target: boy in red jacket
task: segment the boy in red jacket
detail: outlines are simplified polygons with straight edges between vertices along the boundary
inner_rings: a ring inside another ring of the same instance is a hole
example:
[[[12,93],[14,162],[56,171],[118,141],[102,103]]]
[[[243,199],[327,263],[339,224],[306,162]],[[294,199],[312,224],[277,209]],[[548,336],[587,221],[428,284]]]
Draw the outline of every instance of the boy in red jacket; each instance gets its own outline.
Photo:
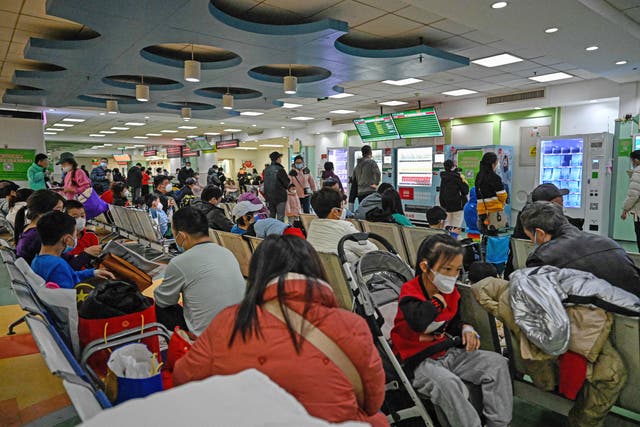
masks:
[[[79,201],[73,200],[68,200],[65,204],[66,213],[76,219],[76,227],[78,239],[77,246],[64,257],[75,270],[81,270],[89,267],[92,260],[100,255],[102,249],[96,234],[86,230],[86,218],[84,206]]]

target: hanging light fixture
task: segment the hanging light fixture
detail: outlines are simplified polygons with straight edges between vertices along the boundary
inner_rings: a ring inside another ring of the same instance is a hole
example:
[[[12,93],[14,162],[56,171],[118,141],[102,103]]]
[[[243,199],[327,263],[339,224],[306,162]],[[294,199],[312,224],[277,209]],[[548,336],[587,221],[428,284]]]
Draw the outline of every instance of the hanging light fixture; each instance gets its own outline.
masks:
[[[229,88],[227,88],[227,92],[223,95],[223,109],[225,109],[229,110],[233,109],[234,99],[233,95],[230,94]]]
[[[292,94],[296,94],[297,90],[297,77],[292,75],[291,64],[289,66],[289,75],[285,76],[284,79],[284,93],[292,95]]]
[[[185,121],[189,121],[191,118],[191,108],[187,107],[183,107],[181,110],[181,115],[183,120]]]
[[[141,84],[137,84],[135,89],[136,99],[141,102],[145,102],[149,101],[150,97],[150,93],[149,86],[145,85],[144,84],[144,76],[141,76]]]
[[[201,75],[201,65],[199,61],[194,60],[194,46],[195,45],[191,44],[191,60],[184,60],[184,80],[191,82],[199,82]]]
[[[118,101],[113,99],[110,99],[106,100],[106,107],[107,113],[112,114],[116,114],[119,112],[118,105]]]

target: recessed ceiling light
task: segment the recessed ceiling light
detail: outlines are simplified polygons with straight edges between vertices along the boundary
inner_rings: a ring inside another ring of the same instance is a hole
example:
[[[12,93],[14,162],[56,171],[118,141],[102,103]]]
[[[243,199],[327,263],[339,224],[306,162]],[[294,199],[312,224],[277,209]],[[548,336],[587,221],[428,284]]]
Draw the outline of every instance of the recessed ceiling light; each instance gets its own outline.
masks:
[[[539,110],[542,108],[540,107],[534,107],[534,110]]]
[[[137,139],[148,139],[148,137],[146,136],[135,136],[132,138]]]
[[[341,109],[337,110],[333,110],[329,112],[331,113],[336,114],[346,114],[355,113],[355,111],[354,110],[350,110]]]
[[[75,122],[80,123],[85,121],[85,119],[69,118],[65,118],[61,121],[70,122]]]
[[[459,89],[457,90],[456,90],[444,92],[442,94],[450,96],[456,96],[454,97],[468,95],[477,93],[477,91],[475,91],[467,89]]]
[[[162,134],[158,133],[148,133],[144,135],[148,136],[162,136]]]
[[[224,129],[225,132],[240,132],[243,130],[241,129],[230,128],[228,129]]]
[[[159,132],[164,133],[178,133],[178,131],[174,130],[168,130],[164,129],[166,130],[162,130]]]
[[[147,124],[143,122],[128,122],[124,124],[128,126],[143,126]]]
[[[503,54],[501,54],[489,57],[478,59],[471,62],[475,63],[475,64],[490,68],[520,62],[524,60],[520,58],[506,53]]]
[[[220,135],[220,133],[216,132],[205,132],[204,135]]]
[[[101,134],[89,134],[89,136],[94,137],[104,137],[107,135]]]
[[[302,104],[288,103],[285,102],[282,106],[282,108],[286,108],[290,109],[295,108],[302,107]]]
[[[256,124],[252,124],[252,127],[257,127],[257,125]]]
[[[306,121],[310,120],[314,120],[314,118],[312,117],[302,116],[298,116],[296,117],[292,117],[291,120]]]
[[[241,112],[240,115],[245,116],[259,116],[265,114],[262,112],[247,111],[245,112]]]
[[[99,131],[99,133],[108,134],[114,134],[118,132],[114,131],[106,131],[102,130],[104,131]]]
[[[72,127],[75,125],[71,124],[62,123],[58,123],[53,126],[60,127]]]
[[[496,9],[500,9],[505,7],[509,4],[505,1],[499,1],[501,2],[496,2],[491,5],[491,8]]]
[[[115,126],[117,127],[111,127],[112,130],[128,130],[131,128],[125,127],[121,127]]]
[[[224,122],[220,122],[220,125],[224,125],[226,123]]]
[[[150,116],[144,116],[144,119],[150,119]]]
[[[171,140],[176,141],[183,141],[186,139],[184,138],[174,138]]]
[[[596,103],[598,101],[596,100],[591,100],[588,102],[592,103]]]
[[[53,127],[49,128],[46,128],[47,131],[53,131],[57,132],[61,131],[65,131],[66,130],[62,128],[58,128]]]
[[[107,113],[104,112],[100,112],[99,115],[103,116]]]
[[[285,126],[281,126],[281,129],[285,129],[286,127]]]
[[[42,133],[45,135],[57,135],[57,133],[55,132],[48,132],[46,131]]]
[[[343,92],[344,93],[341,93],[329,96],[329,98],[335,99],[339,99],[349,97],[354,96],[354,94],[347,93]]]
[[[261,144],[258,146],[268,148],[281,148],[284,146],[280,144]]]
[[[616,65],[625,65],[629,62],[625,60],[620,60],[615,62]]]
[[[388,101],[379,103],[380,105],[389,106],[397,106],[409,104],[407,102],[392,100],[394,101]]]
[[[595,46],[590,46],[585,48],[586,51],[594,51],[599,49],[599,47],[594,45]]]
[[[550,34],[554,33],[558,31],[558,28],[554,27],[549,28],[545,29],[545,33]]]
[[[197,126],[189,126],[185,125],[183,126],[179,126],[178,129],[183,129],[188,130],[197,129]]]
[[[537,76],[529,77],[530,80],[533,80],[538,82],[542,82],[542,83],[571,78],[574,76],[563,72],[555,72],[557,73],[553,73],[542,75]]]
[[[385,80],[381,83],[397,86],[403,86],[418,83],[423,81],[421,79],[413,78],[404,78],[406,79],[396,80]]]

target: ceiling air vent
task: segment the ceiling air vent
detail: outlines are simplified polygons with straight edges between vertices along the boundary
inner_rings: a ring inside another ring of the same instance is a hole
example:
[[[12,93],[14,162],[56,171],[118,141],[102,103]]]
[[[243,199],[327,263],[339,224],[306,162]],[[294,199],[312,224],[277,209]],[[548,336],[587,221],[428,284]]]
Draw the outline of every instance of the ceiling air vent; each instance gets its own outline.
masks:
[[[350,119],[341,119],[331,120],[332,126],[342,125],[347,124],[352,124],[353,120],[353,118],[348,118]]]
[[[487,97],[487,105],[499,104],[504,103],[536,99],[543,98],[545,97],[545,91],[546,90],[542,89],[530,91],[514,93],[510,94]]]

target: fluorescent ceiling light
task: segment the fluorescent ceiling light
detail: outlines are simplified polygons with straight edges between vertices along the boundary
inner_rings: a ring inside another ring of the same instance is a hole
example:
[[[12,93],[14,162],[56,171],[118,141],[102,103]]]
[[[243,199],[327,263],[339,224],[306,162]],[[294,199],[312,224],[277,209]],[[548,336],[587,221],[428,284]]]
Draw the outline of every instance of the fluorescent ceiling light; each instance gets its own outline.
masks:
[[[198,136],[199,135],[188,135],[187,138],[194,138]]]
[[[158,133],[148,133],[144,135],[148,136],[162,136],[162,134]]]
[[[477,91],[470,90],[466,89],[459,89],[457,90],[456,90],[444,92],[442,94],[450,96],[456,96],[454,97],[468,95],[477,93]]]
[[[404,78],[406,79],[396,80],[385,80],[381,83],[397,86],[403,86],[418,83],[423,81],[421,79],[413,78]]]
[[[176,141],[183,141],[186,139],[184,138],[174,138],[171,140]]]
[[[250,125],[253,127],[254,127],[258,126],[255,124]]]
[[[534,107],[534,110],[539,110],[542,108],[540,107]]]
[[[134,147],[139,148],[145,147],[145,145],[134,145]]]
[[[72,127],[75,125],[71,124],[62,123],[58,123],[52,126],[59,127]]]
[[[409,104],[407,102],[399,101],[393,100],[395,101],[388,101],[379,103],[380,105],[389,106],[397,106]]]
[[[106,134],[115,134],[118,132],[114,131],[99,131],[99,133]]]
[[[101,134],[91,134],[88,136],[93,137],[104,137],[107,135]]]
[[[595,51],[599,49],[599,47],[594,45],[595,46],[590,46],[585,48],[586,51]]]
[[[45,135],[57,135],[57,133],[55,132],[48,132],[46,131],[42,133]]]
[[[71,118],[65,118],[61,121],[70,122],[75,122],[80,123],[85,121],[85,119]]]
[[[247,111],[245,112],[241,112],[240,115],[245,116],[259,116],[265,114],[262,112]]]
[[[183,126],[179,126],[178,129],[183,129],[188,130],[197,129],[197,126],[189,126],[185,125]]]
[[[285,126],[281,126],[281,129],[285,129],[286,127]]]
[[[205,132],[204,135],[220,135],[220,133],[216,132]]]
[[[545,33],[550,34],[554,33],[558,31],[558,28],[554,27],[549,28],[545,29]]]
[[[343,92],[344,93],[341,93],[329,96],[329,98],[335,99],[339,99],[349,97],[354,96],[354,94],[347,93]]]
[[[505,7],[509,4],[505,1],[499,1],[501,2],[496,2],[491,5],[492,8],[495,9],[500,9]]]
[[[159,132],[164,133],[176,133],[179,131],[175,130],[162,130]]]
[[[112,130],[128,130],[131,128],[125,127],[119,127],[115,126],[117,127],[111,127]]]
[[[137,139],[148,139],[148,137],[146,136],[135,136],[132,138]]]
[[[314,120],[314,118],[312,117],[302,116],[298,116],[296,117],[292,117],[291,120],[306,121],[310,120]]]
[[[224,122],[220,122],[220,125],[224,125],[226,123]]]
[[[285,102],[282,106],[282,108],[288,108],[290,109],[295,108],[302,107],[302,104],[288,103]]]
[[[147,124],[143,122],[128,122],[124,124],[128,126],[143,126]]]
[[[258,146],[268,148],[281,148],[284,146],[280,144],[261,144]]]
[[[629,62],[625,60],[620,60],[615,62],[616,65],[625,65]]]
[[[253,147],[236,147],[236,149],[241,150],[257,150],[257,148]]]
[[[524,60],[517,57],[506,53],[497,55],[476,60],[472,61],[475,64],[490,68],[520,62]]]
[[[537,76],[529,77],[530,80],[532,80],[543,83],[548,82],[559,80],[571,78],[573,77],[572,75],[562,72],[555,72],[557,73],[553,73],[542,75]]]
[[[346,114],[355,113],[355,111],[353,110],[348,110],[341,109],[337,110],[333,110],[329,112],[331,113],[336,114]]]
[[[241,129],[230,128],[228,129],[224,129],[225,132],[240,132],[243,130]]]
[[[106,143],[102,145],[105,147],[110,147],[114,145],[112,144],[106,144]]]
[[[47,131],[57,131],[55,132],[61,131],[65,131],[65,129],[60,128],[60,129],[53,127],[49,128],[46,128]]]

